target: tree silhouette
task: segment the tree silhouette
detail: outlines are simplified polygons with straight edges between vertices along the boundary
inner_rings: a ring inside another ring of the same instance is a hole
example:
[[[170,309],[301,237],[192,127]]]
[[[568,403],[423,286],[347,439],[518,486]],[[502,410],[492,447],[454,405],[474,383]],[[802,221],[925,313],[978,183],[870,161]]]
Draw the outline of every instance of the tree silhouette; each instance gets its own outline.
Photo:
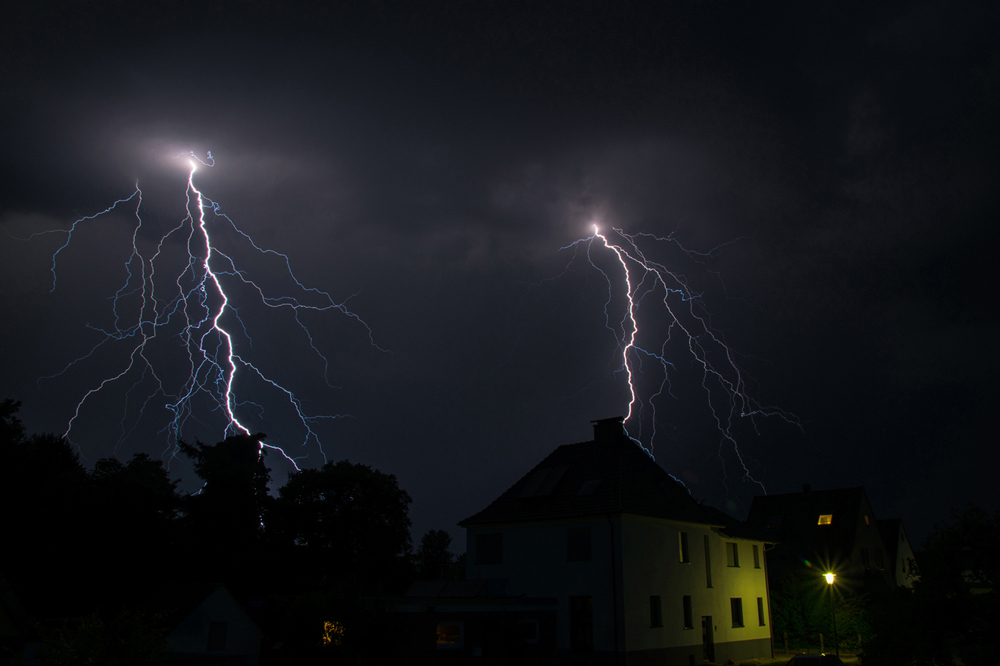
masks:
[[[385,474],[364,465],[345,461],[327,463],[321,469],[304,470],[291,474],[275,505],[275,522],[285,542],[307,547],[321,561],[325,573],[337,579],[354,572],[377,577],[387,569],[393,568],[399,557],[410,553],[410,544],[408,507],[411,502],[410,496],[399,487],[395,476]]]
[[[201,574],[236,585],[246,583],[255,567],[263,544],[263,519],[269,499],[268,488],[270,470],[266,467],[260,442],[266,435],[258,434],[251,436],[232,436],[214,445],[180,443],[180,451],[192,460],[195,471],[204,482],[202,490],[183,499],[184,525],[188,550],[196,559],[195,563]]]
[[[426,579],[439,579],[446,575],[447,571],[454,562],[455,556],[450,552],[451,537],[446,531],[432,529],[423,536],[419,547],[415,555],[418,577]]]

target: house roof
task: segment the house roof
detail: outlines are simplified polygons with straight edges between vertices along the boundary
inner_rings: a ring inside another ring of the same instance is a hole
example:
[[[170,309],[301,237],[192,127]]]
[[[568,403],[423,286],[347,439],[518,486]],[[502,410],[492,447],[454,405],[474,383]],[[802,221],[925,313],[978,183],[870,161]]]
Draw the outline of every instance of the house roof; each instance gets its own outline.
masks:
[[[883,544],[886,549],[888,557],[894,568],[899,552],[900,534],[902,530],[901,519],[884,519],[876,521],[877,525]]]
[[[863,487],[812,491],[807,489],[800,493],[760,496],[754,497],[746,522],[749,529],[756,529],[772,535],[774,540],[816,553],[825,552],[829,555],[847,555],[853,550],[858,534],[858,522],[866,510],[873,523],[874,519]],[[819,516],[830,516],[830,524],[819,524]]]
[[[595,440],[560,446],[484,509],[458,523],[464,527],[488,524],[553,520],[608,514],[627,514],[723,527],[727,524],[720,516],[701,506],[679,482],[661,468],[648,454],[625,435],[621,417],[595,421]]]

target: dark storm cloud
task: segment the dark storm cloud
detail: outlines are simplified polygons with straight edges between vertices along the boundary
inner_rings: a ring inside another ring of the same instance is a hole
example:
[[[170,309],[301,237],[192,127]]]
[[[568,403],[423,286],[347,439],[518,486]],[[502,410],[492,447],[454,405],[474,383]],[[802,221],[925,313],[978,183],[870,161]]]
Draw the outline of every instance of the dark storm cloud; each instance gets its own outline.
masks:
[[[213,151],[219,166],[198,171],[199,186],[260,242],[288,254],[301,279],[349,301],[392,355],[373,351],[349,322],[315,319],[333,360],[335,391],[308,377],[309,358],[293,350],[262,346],[301,376],[316,407],[355,415],[327,432],[331,457],[350,457],[396,473],[415,499],[416,530],[445,527],[482,506],[556,445],[590,437],[587,421],[623,410],[622,382],[612,374],[615,343],[602,325],[607,288],[600,275],[558,248],[588,234],[592,222],[673,237],[695,252],[718,251],[683,268],[704,295],[712,320],[735,348],[762,401],[798,413],[806,432],[769,422],[744,437],[745,451],[772,491],[865,483],[877,506],[913,522],[917,539],[950,503],[983,498],[962,489],[984,485],[985,437],[997,325],[989,251],[994,244],[998,96],[995,10],[971,3],[838,4],[829,6],[680,3],[650,7],[589,3],[443,3],[425,8],[372,4],[30,3],[2,28],[3,137],[0,226],[13,235],[61,226],[129,194],[138,179],[151,217],[167,222],[182,210],[184,172],[177,153]],[[125,218],[104,223],[65,257],[67,274],[84,275],[49,297],[47,246],[3,243],[4,393],[23,399],[29,427],[59,430],[67,409],[92,376],[34,385],[34,379],[69,360],[121,272],[109,259],[122,248]],[[715,504],[747,500],[751,484],[721,481],[718,437],[681,381],[678,399],[663,406],[658,459]],[[86,248],[103,246],[106,261],[88,269]],[[935,501],[920,498],[928,484],[941,488]],[[266,430],[274,435],[291,426],[277,418]],[[925,471],[950,460],[940,477]]]

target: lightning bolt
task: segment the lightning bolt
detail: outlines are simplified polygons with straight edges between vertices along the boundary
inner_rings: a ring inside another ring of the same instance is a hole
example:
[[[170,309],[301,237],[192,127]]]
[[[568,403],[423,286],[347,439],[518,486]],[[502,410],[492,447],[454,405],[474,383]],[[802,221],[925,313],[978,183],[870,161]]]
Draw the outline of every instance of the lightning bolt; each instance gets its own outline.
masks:
[[[695,260],[714,255],[720,248],[704,254],[686,250],[673,236],[665,238],[646,233],[630,234],[613,227],[614,241],[594,224],[593,235],[576,240],[560,250],[585,246],[587,261],[607,280],[608,296],[604,306],[605,325],[616,337],[619,362],[614,372],[623,374],[627,383],[629,400],[626,408],[625,425],[628,434],[630,421],[636,434],[628,436],[652,457],[656,432],[658,399],[665,393],[672,395],[670,379],[677,367],[668,359],[669,347],[676,348],[677,339],[700,375],[700,385],[705,393],[714,425],[720,436],[719,456],[725,466],[724,448],[729,447],[735,455],[745,480],[764,488],[763,483],[753,477],[737,441],[734,430],[738,419],[749,419],[756,431],[756,418],[773,416],[799,426],[795,416],[775,407],[762,407],[749,395],[743,372],[722,336],[713,329],[699,293],[693,293],[685,277],[663,263],[652,260],[640,248],[640,242],[670,243]],[[591,253],[595,245],[613,253],[622,273],[622,290],[627,307],[620,321],[613,323],[609,311],[612,302],[615,279],[595,263]],[[637,383],[638,374],[645,374],[644,361],[659,368],[661,378],[656,389],[641,399]],[[644,338],[646,328],[640,329],[643,308],[656,310],[653,316],[666,322],[665,334],[652,325]],[[651,430],[647,445],[643,444],[641,412],[646,408],[651,409]]]
[[[329,362],[299,314],[306,312],[339,312],[361,326],[373,347],[382,352],[388,351],[376,344],[371,328],[355,313],[325,291],[304,285],[294,274],[288,255],[261,247],[195,185],[195,174],[199,168],[216,166],[210,151],[204,161],[192,152],[179,155],[175,159],[186,158],[189,166],[185,196],[185,215],[143,253],[140,240],[143,229],[142,193],[137,182],[134,192],[100,212],[80,218],[65,230],[47,230],[30,235],[64,234],[67,238],[52,256],[52,292],[57,287],[57,266],[61,253],[69,247],[78,228],[121,208],[130,207],[135,221],[131,236],[131,253],[125,264],[126,279],[111,299],[113,325],[106,329],[87,325],[100,339],[88,352],[66,364],[59,372],[41,379],[53,379],[89,359],[103,346],[125,345],[127,360],[116,370],[90,387],[76,405],[63,436],[72,443],[74,425],[91,399],[114,384],[127,386],[118,446],[130,436],[151,404],[160,399],[167,418],[161,432],[167,435],[168,445],[163,457],[173,457],[190,419],[201,421],[201,399],[207,399],[210,413],[222,414],[222,437],[251,433],[250,418],[263,416],[261,404],[237,396],[237,378],[244,375],[257,380],[290,406],[303,428],[302,448],[314,441],[325,462],[326,455],[315,425],[321,421],[344,418],[344,414],[315,414],[308,412],[296,394],[249,359],[254,342],[236,304],[236,292],[254,294],[269,309],[290,311],[311,350],[321,361],[324,382],[330,387]],[[212,239],[228,227],[260,256],[279,259],[298,292],[271,294]],[[297,469],[306,455],[292,455],[277,445],[260,441],[261,451],[272,449],[284,456]],[[129,403],[145,384],[153,388],[139,399],[138,418],[128,427]],[[135,319],[126,318],[124,311],[135,311]],[[154,362],[168,357],[169,363]]]

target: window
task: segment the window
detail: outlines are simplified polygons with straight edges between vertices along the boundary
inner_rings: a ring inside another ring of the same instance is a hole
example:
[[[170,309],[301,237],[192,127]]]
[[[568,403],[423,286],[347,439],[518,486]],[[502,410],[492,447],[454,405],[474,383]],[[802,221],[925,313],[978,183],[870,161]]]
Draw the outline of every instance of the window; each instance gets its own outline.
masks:
[[[650,628],[657,628],[662,627],[662,615],[661,596],[649,596],[650,622]]]
[[[529,644],[535,644],[539,643],[539,620],[521,620],[518,624],[517,629],[518,635],[522,642]]]
[[[688,595],[684,595],[682,598],[683,608],[683,620],[685,629],[693,629],[694,627],[693,620],[692,597]]]
[[[567,530],[567,561],[591,561],[592,557],[591,527],[585,527],[583,528],[571,528]]]
[[[593,652],[593,620],[592,597],[586,596],[582,597],[570,596],[569,600],[570,608],[570,649],[575,652]]]
[[[827,525],[832,524],[832,514],[820,514],[817,525]]]
[[[870,568],[870,562],[869,553],[867,548],[860,548],[860,552],[862,561],[865,567],[866,568]]]
[[[875,554],[876,564],[878,569],[885,569],[884,562],[884,558],[882,549],[876,549]]]
[[[765,626],[765,618],[763,598],[757,597],[757,607],[759,626]]]
[[[688,533],[684,532],[679,532],[679,561],[682,563],[689,563],[690,561],[688,539]]]
[[[704,535],[704,544],[705,556],[706,570],[707,588],[713,588],[712,581],[709,535]]]
[[[498,564],[502,563],[503,546],[502,539],[502,533],[495,533],[491,534],[476,534],[476,564]]]
[[[601,483],[601,479],[592,479],[588,480],[583,484],[578,492],[579,495],[584,496],[593,494]]]
[[[865,514],[864,517],[865,522],[866,526],[870,526],[870,519],[868,514]]]
[[[536,469],[531,475],[519,494],[519,498],[540,497],[550,495],[568,468],[567,464],[559,466],[549,467]]]
[[[773,515],[768,518],[767,528],[772,529],[780,529],[782,522],[782,515]]]
[[[744,626],[743,619],[742,598],[731,598],[731,604],[732,626],[736,628]]]
[[[760,559],[759,546],[755,544],[752,546],[753,552],[753,556],[754,568],[757,569],[761,568],[760,563]]]
[[[209,633],[208,638],[207,651],[223,651],[226,649],[227,621],[214,621],[209,623]]]
[[[463,623],[460,621],[442,621],[436,624],[436,644],[438,648],[459,648],[463,646]]]
[[[727,562],[727,567],[739,567],[738,546],[737,542],[726,542]]]

